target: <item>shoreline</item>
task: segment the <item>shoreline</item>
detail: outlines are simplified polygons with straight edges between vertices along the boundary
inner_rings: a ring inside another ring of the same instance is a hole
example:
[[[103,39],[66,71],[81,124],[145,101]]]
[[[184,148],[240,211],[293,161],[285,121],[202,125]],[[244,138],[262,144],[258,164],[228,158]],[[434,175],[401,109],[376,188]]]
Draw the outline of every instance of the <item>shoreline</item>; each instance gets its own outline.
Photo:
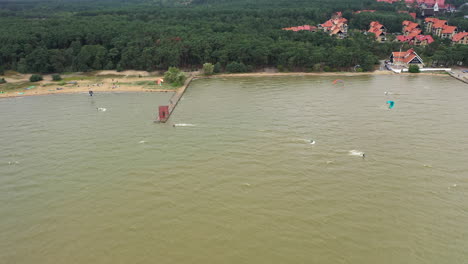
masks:
[[[86,93],[90,90],[96,93],[110,93],[133,92],[169,92],[178,93],[182,87],[171,89],[166,89],[150,88],[141,86],[129,85],[128,82],[149,82],[161,77],[151,76],[138,77],[126,78],[128,77],[119,78],[117,82],[119,84],[117,88],[113,88],[116,86],[114,79],[108,78],[100,79],[99,72],[93,80],[76,80],[79,84],[74,86],[60,85],[56,83],[46,81],[38,82],[34,90],[16,89],[10,92],[0,93],[0,98],[8,98],[30,96],[62,94],[73,94]],[[194,79],[220,78],[243,77],[274,77],[297,76],[344,76],[348,77],[357,76],[384,75],[402,75],[387,71],[375,71],[373,72],[289,72],[285,73],[271,72],[240,73],[226,74],[226,73],[207,76],[202,75],[198,73],[186,73]],[[451,76],[441,73],[401,73],[405,76],[412,75],[416,76],[420,75],[427,76]],[[92,84],[98,80],[102,85]],[[55,90],[60,87],[66,87],[59,90]],[[119,81],[125,81],[120,84]],[[21,92],[24,94],[19,94]]]

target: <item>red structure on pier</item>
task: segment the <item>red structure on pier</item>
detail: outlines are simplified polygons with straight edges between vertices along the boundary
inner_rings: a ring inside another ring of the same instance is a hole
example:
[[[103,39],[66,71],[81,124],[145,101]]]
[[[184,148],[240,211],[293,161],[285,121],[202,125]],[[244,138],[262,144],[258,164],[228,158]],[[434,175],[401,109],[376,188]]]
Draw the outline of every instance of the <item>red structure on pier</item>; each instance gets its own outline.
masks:
[[[164,122],[162,123],[166,122],[169,117],[169,106],[159,106],[159,120],[157,121],[162,122]]]

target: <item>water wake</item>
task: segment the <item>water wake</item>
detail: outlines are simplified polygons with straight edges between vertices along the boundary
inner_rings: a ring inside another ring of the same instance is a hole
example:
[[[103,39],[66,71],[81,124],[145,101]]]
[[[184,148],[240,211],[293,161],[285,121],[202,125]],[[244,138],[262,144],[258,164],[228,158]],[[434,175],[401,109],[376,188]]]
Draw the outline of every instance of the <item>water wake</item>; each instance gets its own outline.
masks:
[[[192,124],[189,124],[181,123],[179,124],[173,124],[174,127],[192,127],[196,125]]]
[[[357,150],[350,150],[349,153],[349,155],[356,156],[361,156],[361,158],[364,154],[365,153]]]

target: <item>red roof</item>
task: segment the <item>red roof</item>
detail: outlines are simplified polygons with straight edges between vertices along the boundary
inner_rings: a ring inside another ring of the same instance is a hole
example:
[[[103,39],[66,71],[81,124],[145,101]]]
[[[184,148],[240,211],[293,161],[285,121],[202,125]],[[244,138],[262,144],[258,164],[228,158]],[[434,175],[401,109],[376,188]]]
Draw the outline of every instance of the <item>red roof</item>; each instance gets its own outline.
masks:
[[[461,32],[456,34],[452,37],[452,41],[457,42],[464,38],[465,37],[467,37],[468,36],[468,32]]]
[[[384,26],[377,21],[372,21],[370,24],[370,30],[369,28],[368,32],[373,33],[377,36],[375,37],[381,36],[379,35],[383,34],[382,28],[384,28]]]
[[[417,57],[417,55],[412,48],[405,52],[392,52],[393,60],[395,62],[401,62],[408,63],[416,57]]]
[[[432,36],[428,35],[417,35],[419,36],[415,36],[415,40],[416,39],[420,41],[422,41],[426,40],[429,45],[431,43],[434,42],[434,38],[433,40]]]
[[[296,27],[283,28],[283,30],[291,31],[295,31],[295,32],[304,30],[308,31],[312,31],[317,29],[317,27],[308,25],[305,25]]]
[[[451,26],[445,25],[443,28],[442,34],[451,34],[455,33],[455,32],[457,28],[456,26]]]
[[[440,20],[436,18],[425,18],[425,22],[428,23],[435,23],[433,22]]]
[[[411,40],[412,39],[410,39],[406,36],[400,35],[396,37],[398,41],[403,42],[407,42]]]
[[[408,14],[414,18],[412,19],[416,19],[416,13],[412,12]]]
[[[407,36],[407,37],[412,38],[417,36],[418,35],[423,31],[420,30],[414,30],[410,32]]]
[[[334,26],[333,25],[333,24],[332,20],[328,20],[324,23],[320,25],[323,27],[327,27],[326,28]]]
[[[435,21],[434,22],[433,28],[443,28],[446,24],[447,26],[447,21],[445,20],[440,20],[438,19]]]
[[[403,27],[404,25],[403,32],[410,32],[414,30],[419,27],[419,24],[415,23],[414,22],[405,20],[405,21],[402,22]]]

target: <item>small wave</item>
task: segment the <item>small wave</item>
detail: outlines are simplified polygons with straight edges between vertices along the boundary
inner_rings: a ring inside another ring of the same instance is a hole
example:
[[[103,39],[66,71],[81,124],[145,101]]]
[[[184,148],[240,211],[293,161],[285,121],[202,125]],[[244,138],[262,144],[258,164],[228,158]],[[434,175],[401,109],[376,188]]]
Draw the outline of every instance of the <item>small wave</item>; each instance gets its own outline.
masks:
[[[143,140],[138,142],[140,143],[138,144],[142,144],[147,142]]]
[[[173,124],[174,127],[192,127],[196,125],[192,124],[189,124],[181,123],[179,124]]]

